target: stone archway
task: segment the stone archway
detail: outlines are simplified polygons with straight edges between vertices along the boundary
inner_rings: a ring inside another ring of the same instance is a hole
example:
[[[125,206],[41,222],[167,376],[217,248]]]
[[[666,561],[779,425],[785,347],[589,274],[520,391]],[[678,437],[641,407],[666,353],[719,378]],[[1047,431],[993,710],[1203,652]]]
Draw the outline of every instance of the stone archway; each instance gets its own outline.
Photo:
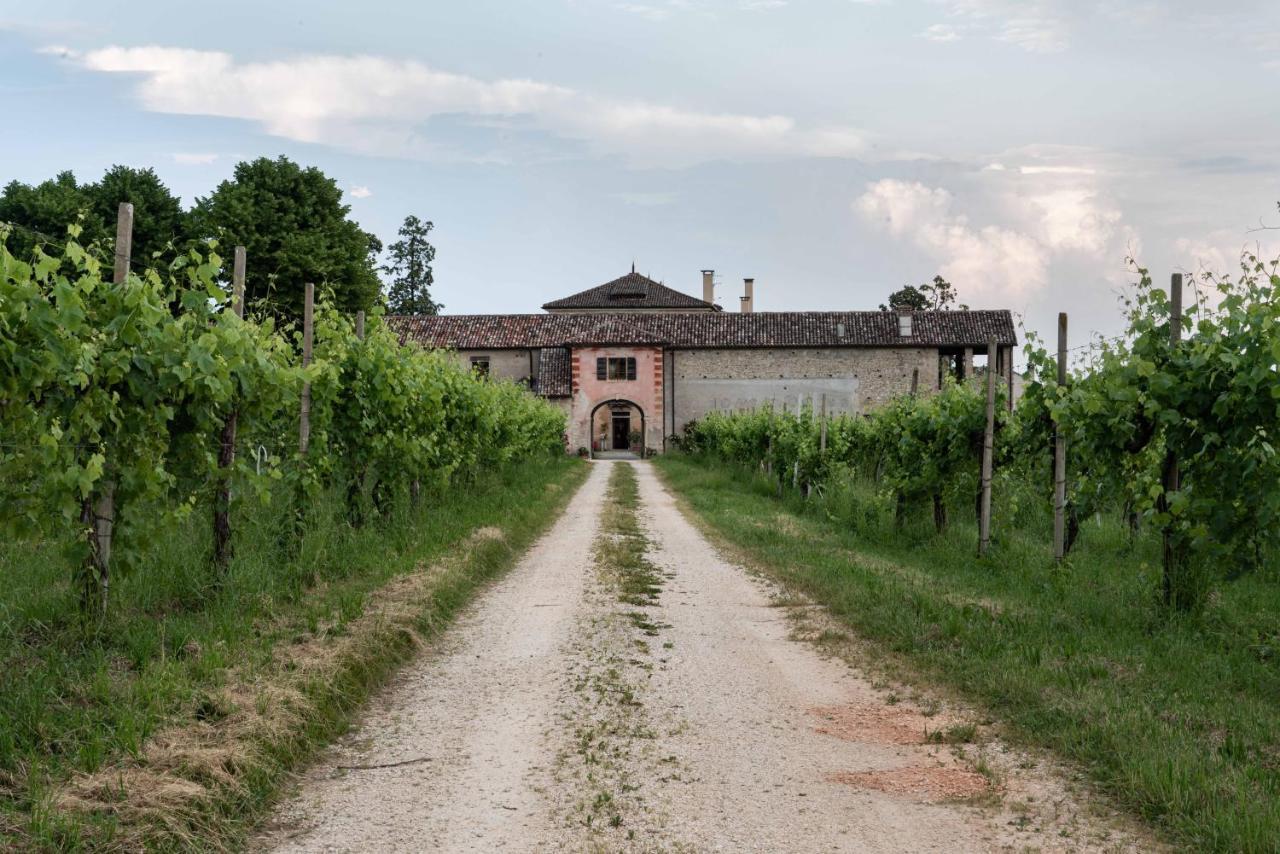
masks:
[[[647,417],[643,408],[633,401],[622,398],[610,398],[599,402],[592,408],[588,421],[591,457],[595,458],[601,452],[612,454],[635,454],[644,459],[647,448]],[[606,406],[612,414],[602,431],[597,425],[599,420],[596,415]],[[638,432],[639,436],[638,448],[630,442],[630,437]],[[636,413],[639,417],[638,431],[633,417]]]

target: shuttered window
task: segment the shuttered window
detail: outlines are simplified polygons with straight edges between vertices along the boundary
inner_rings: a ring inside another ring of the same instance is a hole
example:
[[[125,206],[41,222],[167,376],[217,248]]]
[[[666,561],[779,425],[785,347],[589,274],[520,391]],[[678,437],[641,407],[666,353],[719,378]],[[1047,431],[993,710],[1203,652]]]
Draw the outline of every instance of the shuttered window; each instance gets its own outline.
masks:
[[[632,357],[598,357],[596,367],[597,380],[619,381],[636,379],[636,359]]]

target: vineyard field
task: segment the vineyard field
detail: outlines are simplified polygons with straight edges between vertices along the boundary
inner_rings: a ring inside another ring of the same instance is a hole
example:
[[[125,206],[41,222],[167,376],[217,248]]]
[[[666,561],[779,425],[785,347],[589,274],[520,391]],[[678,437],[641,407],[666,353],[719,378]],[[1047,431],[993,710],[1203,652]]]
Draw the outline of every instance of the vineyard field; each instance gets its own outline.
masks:
[[[909,674],[923,686],[941,684],[980,707],[1018,743],[1050,749],[1074,762],[1115,803],[1148,821],[1174,843],[1193,851],[1270,851],[1280,834],[1280,775],[1273,760],[1280,717],[1274,699],[1280,691],[1280,568],[1272,564],[1219,590],[1200,614],[1167,616],[1158,599],[1162,543],[1155,532],[1133,540],[1118,513],[1087,520],[1068,566],[1055,568],[1046,551],[1044,532],[1052,517],[1043,504],[1029,512],[1006,490],[995,506],[1000,541],[981,564],[973,551],[977,530],[972,513],[956,514],[944,532],[936,533],[928,505],[911,510],[902,526],[895,523],[893,504],[871,483],[853,480],[808,499],[788,488],[779,499],[775,478],[718,459],[675,454],[656,461],[666,480],[718,541],[740,560],[826,607],[869,651],[891,681]]]

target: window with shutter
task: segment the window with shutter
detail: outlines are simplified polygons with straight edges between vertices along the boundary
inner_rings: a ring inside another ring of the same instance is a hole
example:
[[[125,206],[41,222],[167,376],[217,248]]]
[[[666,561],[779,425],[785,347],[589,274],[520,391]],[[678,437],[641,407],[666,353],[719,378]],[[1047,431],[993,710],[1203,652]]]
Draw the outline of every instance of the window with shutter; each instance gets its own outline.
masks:
[[[626,380],[636,380],[636,360],[632,357],[628,357],[626,361]]]
[[[605,357],[599,357],[597,360],[596,370],[597,376],[597,380],[607,380],[607,361]]]

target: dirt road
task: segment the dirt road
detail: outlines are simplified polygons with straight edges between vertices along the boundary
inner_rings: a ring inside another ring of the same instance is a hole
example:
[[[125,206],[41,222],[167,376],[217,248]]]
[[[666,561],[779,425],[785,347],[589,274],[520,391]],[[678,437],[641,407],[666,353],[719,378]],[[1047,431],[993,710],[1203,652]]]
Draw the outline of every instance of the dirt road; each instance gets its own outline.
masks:
[[[1114,818],[1084,804],[1058,772],[987,737],[964,710],[870,680],[824,646],[798,636],[835,639],[820,613],[724,560],[680,511],[647,463],[598,463],[563,517],[505,578],[483,594],[441,641],[382,692],[354,731],[310,770],[257,839],[257,848],[282,852],[359,851],[909,851],[1140,850]],[[599,523],[614,466],[633,466],[639,486],[639,519],[660,588],[651,605],[628,601],[597,549],[612,536]]]

